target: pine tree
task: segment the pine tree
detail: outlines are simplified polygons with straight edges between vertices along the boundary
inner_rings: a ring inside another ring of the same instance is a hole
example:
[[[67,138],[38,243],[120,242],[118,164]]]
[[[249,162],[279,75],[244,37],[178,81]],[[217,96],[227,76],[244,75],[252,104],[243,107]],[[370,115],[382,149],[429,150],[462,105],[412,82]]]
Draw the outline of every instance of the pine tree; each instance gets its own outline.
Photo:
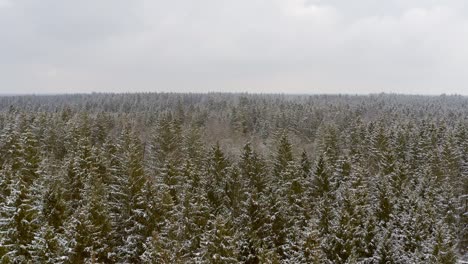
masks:
[[[289,252],[288,243],[292,245],[293,241],[288,239],[292,236],[292,226],[294,222],[290,218],[295,216],[288,210],[287,201],[280,195],[275,193],[269,196],[268,213],[270,219],[268,219],[267,225],[269,233],[265,240],[271,243],[273,249],[277,254],[278,258],[285,258]]]
[[[2,251],[6,253],[3,258],[8,257],[9,260],[13,262],[26,262],[32,260],[32,242],[41,222],[39,214],[40,210],[37,203],[38,199],[34,194],[34,190],[35,186],[32,184],[28,184],[24,178],[18,175],[16,176],[19,179],[13,183],[11,194],[2,208],[4,212],[4,217],[2,218],[0,228],[4,238],[2,239],[4,242]]]
[[[121,243],[117,248],[119,260],[126,262],[137,262],[140,255],[144,252],[143,245],[146,240],[146,234],[151,233],[147,229],[147,219],[146,208],[147,204],[145,199],[144,186],[148,183],[143,170],[143,149],[141,143],[134,134],[128,132],[125,136],[126,145],[124,149],[123,158],[123,172],[125,173],[120,180],[117,193],[120,193],[120,203],[121,209],[120,218],[116,221],[120,228]]]
[[[376,218],[378,223],[384,225],[390,221],[393,209],[393,202],[391,190],[389,190],[389,181],[387,177],[382,177],[377,183],[375,194],[376,194],[376,202],[374,203],[377,207],[375,208],[375,212]]]
[[[88,228],[87,217],[88,219],[86,206],[82,206],[74,211],[65,225],[66,229],[67,243],[66,247],[67,255],[67,259],[66,263],[85,263],[85,261],[89,261],[91,258],[91,242],[90,232]]]
[[[146,94],[0,97],[0,263],[7,263],[363,263],[455,263],[465,258],[467,245],[468,127],[465,119],[467,99],[459,96],[430,97],[389,95],[354,96],[229,95],[218,94]],[[308,150],[296,158],[294,150],[298,147]],[[289,140],[287,131],[293,131],[295,145]],[[250,139],[252,144],[238,145]]]
[[[443,223],[439,223],[438,227],[435,234],[435,239],[430,261],[430,263],[452,264],[457,263],[457,257],[455,251],[455,246],[453,242],[453,238],[450,233],[450,231],[445,228]]]
[[[247,184],[248,188],[250,188],[255,192],[262,193],[267,186],[267,179],[265,175],[265,163],[261,157],[257,153],[252,150],[250,143],[247,143],[244,147],[239,164],[241,176],[242,178],[247,180]]]
[[[156,128],[154,129],[150,147],[151,155],[150,173],[157,175],[164,174],[168,167],[173,167],[180,163],[182,156],[181,146],[183,141],[180,124],[177,120],[173,120],[172,115],[168,114],[161,117]]]
[[[326,257],[323,252],[320,244],[322,239],[321,238],[317,228],[312,221],[304,228],[304,234],[303,232],[304,237],[302,242],[301,249],[303,253],[302,262],[309,263],[320,263],[320,261],[324,261]]]
[[[86,222],[90,240],[90,247],[91,253],[90,257],[99,262],[107,263],[113,260],[109,258],[113,249],[113,243],[112,239],[113,235],[110,216],[110,211],[105,199],[107,195],[101,179],[97,174],[93,174],[88,181],[86,188],[87,205],[86,206]]]
[[[370,208],[369,209],[367,195],[368,191],[366,182],[362,170],[357,166],[347,178],[345,183],[343,183],[337,191],[337,195],[339,200],[339,206],[337,221],[333,224],[332,233],[332,239],[334,262],[369,261],[374,254],[374,226]]]
[[[307,152],[304,150],[301,155],[300,165],[301,165],[302,174],[303,178],[307,178],[309,175],[311,171],[312,166],[308,156]]]
[[[273,168],[273,173],[275,177],[280,177],[280,176],[283,171],[289,164],[289,163],[293,161],[293,158],[292,147],[288,139],[287,134],[284,133],[280,138],[278,144],[278,149],[277,149],[274,163]]]
[[[202,235],[200,252],[198,254],[201,262],[218,263],[238,263],[237,257],[238,253],[237,245],[237,236],[231,221],[219,215],[216,219],[208,223],[208,230]]]
[[[269,230],[270,229],[269,224],[268,217],[267,204],[262,197],[255,194],[251,194],[243,206],[243,211],[240,217],[240,226],[244,236],[239,238],[241,247],[240,252],[240,261],[248,263],[258,263],[264,251],[272,248],[272,243]]]
[[[0,223],[0,231],[2,235],[1,239],[3,246],[0,252],[5,255],[2,256],[2,261],[22,262],[30,261],[33,256],[32,242],[37,231],[42,221],[40,213],[41,211],[40,196],[41,188],[39,171],[40,172],[39,164],[40,160],[37,149],[37,141],[32,133],[30,126],[24,123],[25,128],[24,132],[19,136],[18,144],[15,146],[16,150],[11,157],[11,173],[11,179],[7,188],[9,196],[3,201],[2,210],[3,214]]]
[[[212,149],[209,155],[208,164],[207,163],[208,168],[205,191],[208,199],[213,209],[213,213],[216,214],[220,210],[222,206],[226,205],[227,201],[225,200],[226,196],[225,191],[225,187],[227,183],[228,169],[229,163],[222,152],[218,143],[212,148]]]
[[[169,193],[165,193],[161,200],[162,206],[168,208],[165,210],[164,219],[157,230],[153,231],[152,235],[148,237],[143,245],[144,252],[141,254],[140,259],[146,263],[180,263],[182,258],[180,251],[182,247],[179,232],[180,219],[176,217],[181,215],[177,213],[172,197]]]
[[[227,181],[225,189],[227,207],[229,208],[230,212],[235,219],[240,215],[243,198],[245,197],[245,194],[242,182],[238,170],[234,167],[230,172]]]
[[[186,193],[183,204],[179,208],[180,215],[175,215],[178,219],[183,219],[182,223],[173,222],[172,229],[176,229],[180,226],[184,226],[183,234],[181,234],[183,244],[185,244],[184,249],[184,255],[190,258],[194,257],[194,253],[198,251],[201,246],[201,238],[209,221],[215,217],[211,212],[208,201],[201,192],[195,192],[193,193]]]
[[[330,174],[327,170],[324,158],[320,156],[315,167],[313,175],[313,184],[312,182],[313,193],[314,197],[320,198],[323,197],[328,194],[332,191],[332,182]]]
[[[394,264],[399,263],[398,258],[393,241],[391,232],[385,229],[380,232],[381,236],[378,240],[377,250],[376,251],[373,260],[374,258],[375,263],[384,264]]]
[[[64,198],[69,206],[68,210],[71,214],[73,210],[83,205],[83,197],[82,197],[84,186],[90,172],[91,166],[91,148],[88,140],[85,138],[78,141],[77,145],[77,149],[71,154],[67,160],[64,169],[65,176],[64,179],[64,188],[65,186]]]
[[[45,190],[43,200],[43,204],[42,213],[46,221],[50,227],[53,227],[55,232],[63,232],[63,224],[66,219],[67,215],[67,206],[64,199],[62,187],[60,186],[60,182],[53,183],[49,183],[49,188]]]
[[[147,238],[147,240],[144,245],[144,249],[145,249],[144,253],[139,257],[143,263],[150,263],[154,264],[163,263],[181,263],[180,259],[173,254],[175,250],[174,247],[172,250],[166,247],[165,243],[166,243],[165,239],[154,232],[153,236]]]
[[[47,225],[43,226],[38,230],[32,243],[32,249],[34,253],[32,258],[32,262],[37,263],[45,263],[49,264],[56,263],[63,263],[67,260],[66,253],[64,250],[66,247],[66,241],[62,234],[57,234],[54,229],[54,228],[46,224]]]

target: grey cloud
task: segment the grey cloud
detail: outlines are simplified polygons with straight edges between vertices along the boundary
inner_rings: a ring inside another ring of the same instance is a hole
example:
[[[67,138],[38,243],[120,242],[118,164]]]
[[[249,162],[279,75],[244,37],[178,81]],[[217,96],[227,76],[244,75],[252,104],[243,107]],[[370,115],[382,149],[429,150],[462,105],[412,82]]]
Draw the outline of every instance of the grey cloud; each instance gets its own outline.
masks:
[[[255,0],[245,1],[211,0],[193,1],[183,0],[165,1],[137,0],[133,1],[103,0],[66,1],[50,0],[0,0],[0,33],[4,39],[0,44],[0,93],[80,92],[101,91],[232,91],[318,93],[359,93],[382,92],[419,93],[455,93],[468,94],[464,67],[468,62],[468,17],[462,1],[454,0],[439,1],[407,0],[376,1],[372,0],[347,1],[339,0]]]

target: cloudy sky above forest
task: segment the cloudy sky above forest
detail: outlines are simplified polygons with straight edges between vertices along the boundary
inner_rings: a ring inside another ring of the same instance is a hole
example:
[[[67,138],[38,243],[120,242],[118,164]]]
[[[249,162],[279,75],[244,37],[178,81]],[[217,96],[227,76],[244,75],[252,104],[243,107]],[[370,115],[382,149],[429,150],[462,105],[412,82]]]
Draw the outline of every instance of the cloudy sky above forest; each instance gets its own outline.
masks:
[[[468,94],[468,7],[465,0],[199,0],[86,0],[74,1],[52,0],[0,0],[0,94],[37,93],[114,92],[149,91],[196,92],[221,91],[225,92],[308,93],[376,93],[385,92],[423,94]]]

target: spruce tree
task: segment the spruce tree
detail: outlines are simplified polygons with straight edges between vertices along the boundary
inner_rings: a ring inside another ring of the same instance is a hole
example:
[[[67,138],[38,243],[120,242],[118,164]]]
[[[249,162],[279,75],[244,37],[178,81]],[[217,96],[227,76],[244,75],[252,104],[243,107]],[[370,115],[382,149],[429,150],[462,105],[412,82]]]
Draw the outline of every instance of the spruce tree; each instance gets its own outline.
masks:
[[[273,167],[273,173],[275,177],[279,177],[283,171],[287,167],[289,163],[293,161],[293,158],[292,147],[288,139],[287,134],[283,133],[285,134],[282,134],[279,140]]]
[[[238,263],[237,256],[238,256],[237,237],[233,224],[229,218],[225,219],[221,216],[217,216],[215,220],[210,221],[208,224],[208,228],[204,234],[202,235],[200,251],[197,258],[202,262],[213,263]]]
[[[121,244],[117,247],[118,256],[120,261],[129,262],[137,262],[141,254],[144,252],[143,245],[146,240],[146,234],[151,233],[147,230],[147,216],[145,212],[147,205],[144,192],[144,187],[147,183],[146,175],[144,173],[142,161],[144,156],[142,145],[137,136],[129,131],[125,138],[126,143],[123,155],[124,159],[123,170],[124,174],[120,187],[121,199],[120,202],[121,210],[119,220],[117,220],[117,225],[120,225]]]
[[[206,191],[207,198],[211,205],[213,209],[213,213],[215,214],[227,203],[226,199],[225,188],[227,183],[228,171],[229,162],[224,156],[223,152],[222,152],[218,143],[211,150],[207,165],[208,169],[207,175],[205,193]]]

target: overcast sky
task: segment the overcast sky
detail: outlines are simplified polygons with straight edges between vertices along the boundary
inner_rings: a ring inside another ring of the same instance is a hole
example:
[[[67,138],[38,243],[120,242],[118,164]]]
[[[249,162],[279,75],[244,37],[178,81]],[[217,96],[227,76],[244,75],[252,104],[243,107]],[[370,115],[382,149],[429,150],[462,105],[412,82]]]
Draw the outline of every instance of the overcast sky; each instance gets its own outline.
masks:
[[[218,91],[228,92],[309,93],[373,93],[386,92],[424,94],[468,94],[468,10],[466,0],[212,0],[85,0],[75,1],[53,0],[0,0],[0,94],[35,93],[116,92],[147,91],[199,92]]]

